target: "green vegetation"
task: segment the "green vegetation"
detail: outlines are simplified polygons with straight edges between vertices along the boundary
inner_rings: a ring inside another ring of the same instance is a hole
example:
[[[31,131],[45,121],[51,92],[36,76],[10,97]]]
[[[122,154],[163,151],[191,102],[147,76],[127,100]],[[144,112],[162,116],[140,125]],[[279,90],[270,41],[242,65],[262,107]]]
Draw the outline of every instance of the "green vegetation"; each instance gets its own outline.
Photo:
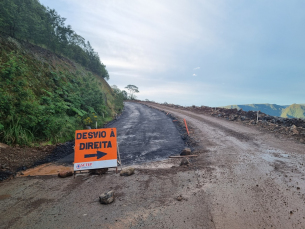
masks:
[[[108,73],[105,67],[107,67],[101,63],[99,56],[85,39],[73,31],[70,25],[65,25],[65,18],[62,18],[54,9],[50,9],[40,4],[38,0],[0,0],[0,30],[11,37],[21,39],[48,49],[55,53],[63,55],[75,61],[91,71],[97,74],[102,78],[109,79]]]
[[[76,129],[82,129],[86,126],[90,126],[95,127],[96,121],[99,128],[106,122],[111,120],[118,113],[123,109],[123,97],[122,93],[113,92],[105,80],[99,76],[86,70],[80,65],[71,61],[68,59],[36,46],[5,36],[0,36],[0,142],[12,145],[16,144],[23,145],[31,145],[37,142],[44,142],[49,141],[53,143],[74,139],[74,133]]]
[[[260,111],[264,113],[269,115],[287,118],[305,118],[305,105],[299,104],[293,104],[289,106],[284,106],[273,104],[248,104],[244,105],[233,105],[225,106],[222,108],[235,109],[233,108],[240,109],[241,109],[245,111]]]
[[[305,116],[305,105],[297,104],[293,104],[291,105],[285,109],[283,111],[281,115],[281,117],[290,118],[303,118],[304,120]]]

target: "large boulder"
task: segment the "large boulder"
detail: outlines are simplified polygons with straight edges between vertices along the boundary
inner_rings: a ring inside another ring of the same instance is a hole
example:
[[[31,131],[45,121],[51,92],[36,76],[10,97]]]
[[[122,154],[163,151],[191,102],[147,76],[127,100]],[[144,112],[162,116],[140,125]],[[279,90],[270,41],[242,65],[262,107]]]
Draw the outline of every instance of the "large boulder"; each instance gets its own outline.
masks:
[[[99,196],[99,200],[101,204],[109,204],[113,202],[115,197],[114,194],[114,190],[112,190],[107,192],[106,192],[102,194]]]
[[[184,148],[180,155],[182,156],[186,156],[191,154],[191,149],[189,148]]]
[[[133,174],[134,174],[135,169],[132,167],[128,167],[130,168],[123,169],[120,173],[121,176],[129,176]]]

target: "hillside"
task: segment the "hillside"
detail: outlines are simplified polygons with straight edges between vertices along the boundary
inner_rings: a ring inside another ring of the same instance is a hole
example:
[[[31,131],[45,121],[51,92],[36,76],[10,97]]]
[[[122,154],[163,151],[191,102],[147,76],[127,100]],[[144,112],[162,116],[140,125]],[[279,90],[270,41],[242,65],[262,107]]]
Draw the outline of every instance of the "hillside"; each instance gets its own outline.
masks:
[[[239,110],[241,109],[245,111],[260,111],[264,113],[269,115],[274,116],[289,118],[305,118],[305,105],[299,104],[287,105],[267,104],[247,104],[243,105],[232,105],[221,107],[224,108],[231,109],[235,109],[235,108]]]
[[[288,118],[305,118],[305,105],[299,104],[293,104],[291,105],[282,111],[281,117]]]
[[[104,123],[111,120],[115,114],[121,110],[123,106],[123,98],[119,95],[114,93],[107,83],[102,77],[87,70],[81,65],[62,56],[40,47],[20,40],[14,39],[6,35],[0,35],[0,142],[8,144],[30,145],[41,142],[47,141],[51,143],[62,142],[73,139],[75,129],[82,129],[86,126],[95,126],[96,122],[100,128]]]
[[[222,108],[233,109],[235,108],[239,110],[240,109],[244,110],[245,111],[260,111],[266,114],[274,116],[281,116],[282,112],[287,106],[283,106],[274,104],[247,104],[243,105],[231,105],[222,107]]]

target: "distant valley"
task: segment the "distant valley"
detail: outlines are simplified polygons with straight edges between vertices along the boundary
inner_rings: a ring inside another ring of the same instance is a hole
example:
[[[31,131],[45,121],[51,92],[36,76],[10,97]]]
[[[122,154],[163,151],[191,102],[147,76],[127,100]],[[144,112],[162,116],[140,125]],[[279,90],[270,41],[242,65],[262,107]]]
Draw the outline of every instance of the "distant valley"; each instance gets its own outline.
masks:
[[[233,109],[235,108],[244,110],[245,111],[260,111],[266,114],[285,118],[300,118],[305,119],[305,104],[297,104],[287,105],[267,104],[246,104],[244,105],[232,105],[224,106],[221,108]]]

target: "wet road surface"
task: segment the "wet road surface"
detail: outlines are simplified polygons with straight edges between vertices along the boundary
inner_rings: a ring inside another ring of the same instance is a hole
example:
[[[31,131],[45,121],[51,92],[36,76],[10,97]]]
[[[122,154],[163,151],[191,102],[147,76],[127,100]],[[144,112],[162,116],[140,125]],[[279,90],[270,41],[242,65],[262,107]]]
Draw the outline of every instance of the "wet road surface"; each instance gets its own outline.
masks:
[[[162,112],[137,103],[125,102],[124,110],[120,118],[115,122],[107,126],[117,128],[119,149],[123,165],[139,164],[145,162],[159,160],[166,158],[171,155],[179,154],[183,148],[184,144],[178,131],[174,125],[171,119]]]

